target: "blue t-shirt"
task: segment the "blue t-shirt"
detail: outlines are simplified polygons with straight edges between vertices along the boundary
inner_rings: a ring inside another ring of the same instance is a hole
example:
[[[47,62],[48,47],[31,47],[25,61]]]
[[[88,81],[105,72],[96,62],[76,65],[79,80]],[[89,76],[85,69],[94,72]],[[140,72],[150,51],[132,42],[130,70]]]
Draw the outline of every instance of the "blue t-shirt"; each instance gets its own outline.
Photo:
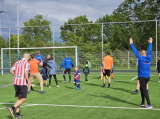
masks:
[[[148,51],[147,52],[147,56],[141,56],[138,52],[136,48],[135,48],[133,44],[130,44],[132,50],[135,55],[138,59],[138,75],[139,77],[148,78],[150,77],[150,67],[152,59],[152,43],[149,43]]]
[[[65,64],[65,69],[71,69],[71,64],[73,68],[74,66],[71,59],[68,57],[66,57],[63,62],[61,66],[59,67],[62,68]]]
[[[43,55],[37,55],[35,59],[37,59],[41,64],[41,58],[43,60],[45,59],[41,56]]]

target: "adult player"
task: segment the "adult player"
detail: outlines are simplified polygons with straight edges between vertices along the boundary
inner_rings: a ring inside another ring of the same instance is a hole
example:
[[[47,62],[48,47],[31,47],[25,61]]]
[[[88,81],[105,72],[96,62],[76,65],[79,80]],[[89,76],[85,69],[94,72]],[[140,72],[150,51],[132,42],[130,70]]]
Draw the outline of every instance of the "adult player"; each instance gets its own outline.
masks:
[[[43,62],[40,63],[39,60],[35,59],[35,55],[33,53],[31,56],[32,60],[30,60],[29,64],[30,62],[30,74],[29,81],[32,82],[33,82],[35,78],[40,82],[40,85],[41,89],[40,93],[45,93],[43,90],[43,80],[41,74],[40,74],[38,69],[38,65],[43,66]],[[28,85],[28,93],[30,93],[30,89],[31,85]]]
[[[106,75],[108,76],[108,88],[110,88],[111,79],[110,75],[113,65],[113,59],[110,55],[110,51],[108,51],[106,52],[107,56],[105,56],[103,62],[104,62],[104,66],[103,79],[103,85],[100,87],[105,87],[105,83]]]
[[[157,82],[160,82],[160,54],[158,58],[159,58],[159,59],[157,63],[157,69],[159,76],[159,81]]]
[[[137,78],[137,86],[135,91],[131,93],[134,94],[138,94],[138,92],[140,87],[139,78]],[[146,89],[148,93],[148,84],[147,82]],[[139,55],[141,53],[141,49],[139,49],[138,51]],[[137,58],[136,67],[138,66],[138,60]]]
[[[63,76],[64,80],[63,83],[67,83],[66,82],[65,74],[68,72],[69,77],[69,81],[71,84],[71,74],[70,76],[71,70],[71,64],[73,68],[74,66],[71,59],[69,58],[67,54],[65,56],[65,60],[64,58],[62,65],[58,68],[61,69],[65,64],[65,68],[63,72]]]
[[[131,48],[133,52],[138,59],[138,78],[140,82],[140,86],[141,94],[142,101],[140,105],[141,106],[142,106],[146,108],[153,108],[150,102],[149,96],[147,91],[146,89],[146,85],[148,82],[150,78],[150,67],[152,59],[152,43],[153,39],[150,37],[148,41],[149,43],[149,45],[147,54],[146,56],[146,51],[144,50],[142,50],[140,54],[138,52],[136,48],[134,47],[132,38],[129,39]],[[147,105],[145,106],[145,97],[147,101]]]
[[[30,59],[30,54],[26,52],[25,54],[24,52],[23,58],[20,60],[16,62],[15,63],[12,67],[10,71],[11,73],[14,77],[13,82],[15,90],[15,97],[19,97],[18,98],[16,102],[14,106],[13,104],[13,106],[8,108],[9,111],[12,118],[14,117],[14,111],[16,108],[16,118],[22,117],[24,116],[20,114],[20,105],[26,101],[27,95],[27,88],[26,79],[30,85],[30,83],[28,77],[29,64],[28,60]]]

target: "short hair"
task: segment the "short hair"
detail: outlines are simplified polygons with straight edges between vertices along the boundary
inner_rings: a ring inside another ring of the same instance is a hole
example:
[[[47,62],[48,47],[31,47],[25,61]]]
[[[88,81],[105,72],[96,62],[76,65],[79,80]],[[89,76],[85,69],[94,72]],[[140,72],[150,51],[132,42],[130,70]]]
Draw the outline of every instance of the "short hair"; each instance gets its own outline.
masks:
[[[141,49],[139,47],[138,51],[141,52]]]
[[[67,57],[68,57],[68,54],[64,55]]]
[[[50,60],[53,60],[53,57],[50,57]]]
[[[23,55],[23,57],[28,57],[26,56],[31,55],[27,52],[26,51]]]
[[[109,55],[110,55],[110,51],[107,51],[106,54]]]
[[[88,64],[88,62],[85,63]]]
[[[35,54],[31,54],[31,57],[32,59],[35,58]]]
[[[75,68],[79,68],[79,66],[75,66]]]
[[[146,55],[146,51],[145,50],[141,50],[141,55]]]
[[[35,52],[37,53],[35,54],[40,55],[40,51],[39,50]]]

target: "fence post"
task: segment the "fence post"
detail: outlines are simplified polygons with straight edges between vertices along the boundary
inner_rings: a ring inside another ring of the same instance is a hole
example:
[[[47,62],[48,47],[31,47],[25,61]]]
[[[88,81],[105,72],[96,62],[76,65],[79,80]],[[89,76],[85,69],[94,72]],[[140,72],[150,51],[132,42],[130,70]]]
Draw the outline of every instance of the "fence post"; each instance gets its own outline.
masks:
[[[128,71],[130,68],[129,64],[130,66],[129,57],[129,50],[128,52]]]
[[[156,69],[157,67],[157,19],[156,21]]]
[[[9,48],[9,58],[10,67],[11,69],[11,53]],[[11,47],[10,44],[11,46],[10,41],[10,26],[9,29],[9,47],[10,49]]]
[[[54,36],[54,25],[53,28],[53,47],[54,47],[55,47],[55,43]],[[54,48],[53,49],[53,56],[55,62],[55,52]]]
[[[103,60],[103,22],[102,24],[102,62]]]

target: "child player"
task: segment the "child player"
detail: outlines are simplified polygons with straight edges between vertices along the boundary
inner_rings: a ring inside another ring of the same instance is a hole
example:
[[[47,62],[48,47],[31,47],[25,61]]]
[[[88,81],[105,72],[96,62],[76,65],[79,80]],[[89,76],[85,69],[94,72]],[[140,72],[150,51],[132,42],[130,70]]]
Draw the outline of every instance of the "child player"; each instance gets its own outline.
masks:
[[[88,62],[86,62],[86,64],[84,68],[83,67],[83,72],[85,75],[85,83],[89,83],[87,76],[88,76],[90,72],[88,64]]]
[[[80,73],[78,69],[78,66],[75,66],[75,71],[74,78],[74,82],[73,82],[76,87],[76,90],[78,87],[80,91],[81,90],[80,83]]]
[[[48,69],[44,68],[42,69],[40,74],[42,74],[43,82],[43,84],[45,80],[46,84],[46,88],[47,86],[47,70]]]
[[[104,63],[103,61],[101,67],[100,65],[101,70],[100,77],[99,75],[99,80],[102,80],[103,78],[104,65]],[[107,81],[108,80],[108,76],[106,76]]]
[[[43,58],[41,54],[40,56],[40,51],[39,50],[36,52],[36,56],[37,55],[35,59],[39,60],[40,64],[42,61],[43,60],[45,59]]]
[[[112,79],[114,79],[113,70],[113,66],[111,72]]]

